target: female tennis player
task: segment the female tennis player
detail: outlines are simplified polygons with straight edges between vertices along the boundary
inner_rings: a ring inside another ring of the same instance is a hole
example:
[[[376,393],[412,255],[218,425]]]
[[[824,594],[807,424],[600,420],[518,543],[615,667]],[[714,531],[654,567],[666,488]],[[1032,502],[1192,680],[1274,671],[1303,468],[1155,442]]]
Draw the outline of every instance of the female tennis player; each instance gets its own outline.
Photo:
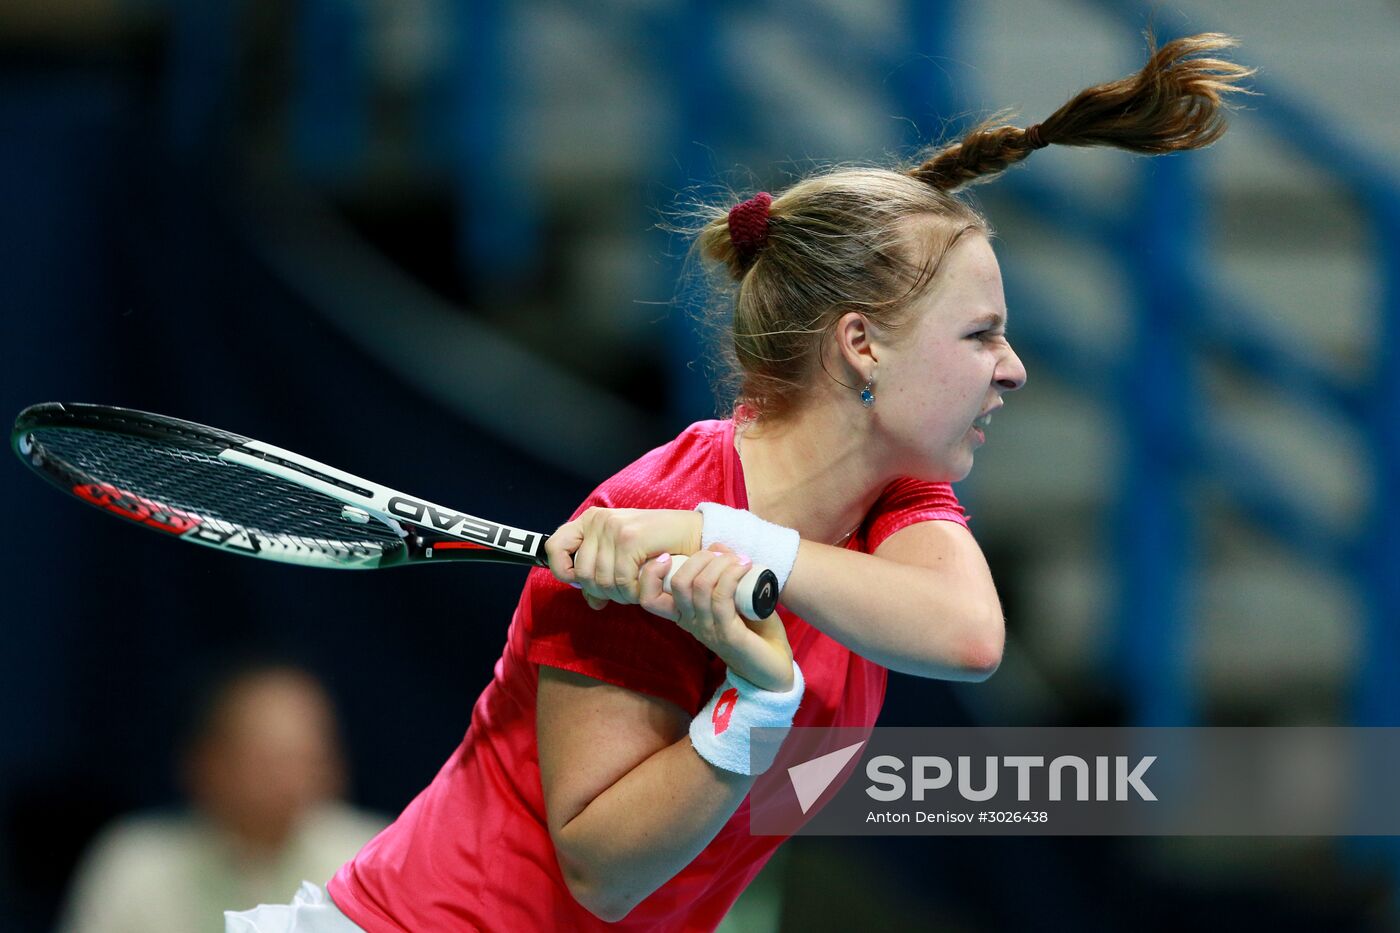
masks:
[[[874,726],[890,670],[944,679],[981,680],[997,669],[1003,646],[1003,619],[993,580],[950,484],[967,476],[992,416],[1027,377],[1007,337],[1003,289],[987,220],[951,191],[989,179],[1046,145],[1110,146],[1151,155],[1205,147],[1224,133],[1224,98],[1250,70],[1224,60],[1193,56],[1234,46],[1226,35],[1204,34],[1168,43],[1134,76],[1083,91],[1039,125],[1024,129],[990,120],[910,169],[834,169],[714,212],[697,235],[697,250],[734,285],[729,307],[738,384],[734,417],[697,423],[604,482],[549,542],[550,571],[534,570],[527,581],[493,680],[476,703],[464,741],[427,789],[330,881],[327,894],[309,883],[293,905],[230,917],[230,928],[401,931],[498,930],[712,930],[782,840],[749,833],[747,794],[777,749],[749,744],[749,729],[761,726]],[[781,579],[782,607],[762,622],[746,622],[735,610],[736,585],[754,562],[769,566]]]

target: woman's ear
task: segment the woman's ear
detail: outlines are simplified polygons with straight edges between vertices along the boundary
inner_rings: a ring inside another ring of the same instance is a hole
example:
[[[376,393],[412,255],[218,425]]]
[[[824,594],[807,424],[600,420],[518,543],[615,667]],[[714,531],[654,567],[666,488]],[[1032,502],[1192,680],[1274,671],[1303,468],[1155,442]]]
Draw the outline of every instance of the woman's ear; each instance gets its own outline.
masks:
[[[876,325],[860,312],[852,311],[844,314],[837,321],[833,331],[835,355],[852,375],[863,383],[871,377],[878,362],[879,348],[877,344]]]

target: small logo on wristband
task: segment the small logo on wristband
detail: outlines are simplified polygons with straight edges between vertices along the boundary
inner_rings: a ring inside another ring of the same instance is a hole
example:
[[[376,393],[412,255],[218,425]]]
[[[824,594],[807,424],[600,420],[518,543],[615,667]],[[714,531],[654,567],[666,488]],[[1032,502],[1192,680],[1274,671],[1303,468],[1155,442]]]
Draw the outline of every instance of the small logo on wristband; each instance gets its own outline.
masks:
[[[731,687],[722,694],[712,713],[712,721],[715,727],[715,736],[723,733],[728,727],[730,719],[738,698],[738,690]]]

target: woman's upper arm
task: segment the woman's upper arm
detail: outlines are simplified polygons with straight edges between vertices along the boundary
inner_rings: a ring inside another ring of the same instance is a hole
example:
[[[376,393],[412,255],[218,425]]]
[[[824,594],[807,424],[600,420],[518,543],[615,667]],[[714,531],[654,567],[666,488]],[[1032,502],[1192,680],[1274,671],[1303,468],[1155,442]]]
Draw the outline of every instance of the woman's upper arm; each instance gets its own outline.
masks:
[[[891,534],[873,551],[876,556],[901,563],[924,567],[937,572],[943,582],[957,587],[967,598],[973,620],[978,620],[974,668],[992,671],[1000,661],[1005,635],[1002,608],[987,561],[970,530],[958,522],[943,520],[927,520],[913,523]]]
[[[945,520],[927,520],[913,523],[889,535],[873,552],[877,556],[898,562],[927,568],[956,575],[961,583],[996,603],[997,596],[989,566],[976,540],[967,527],[957,522]]]
[[[557,845],[559,831],[614,783],[659,750],[671,745],[687,734],[691,716],[674,703],[614,685],[582,674],[544,665],[539,666],[537,709],[538,754],[549,830]]]

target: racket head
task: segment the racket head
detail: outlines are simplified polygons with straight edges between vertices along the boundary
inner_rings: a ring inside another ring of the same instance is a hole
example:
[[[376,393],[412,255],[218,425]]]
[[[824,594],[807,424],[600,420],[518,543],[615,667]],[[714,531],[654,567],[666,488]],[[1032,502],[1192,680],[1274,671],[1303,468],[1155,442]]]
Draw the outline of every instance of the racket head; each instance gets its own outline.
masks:
[[[53,486],[113,516],[175,538],[232,553],[293,564],[342,569],[374,569],[408,560],[408,544],[402,530],[361,514],[348,518],[343,502],[287,480],[220,459],[220,453],[256,442],[240,435],[188,421],[130,409],[83,403],[43,403],[26,408],[17,418],[10,441],[17,455]]]

